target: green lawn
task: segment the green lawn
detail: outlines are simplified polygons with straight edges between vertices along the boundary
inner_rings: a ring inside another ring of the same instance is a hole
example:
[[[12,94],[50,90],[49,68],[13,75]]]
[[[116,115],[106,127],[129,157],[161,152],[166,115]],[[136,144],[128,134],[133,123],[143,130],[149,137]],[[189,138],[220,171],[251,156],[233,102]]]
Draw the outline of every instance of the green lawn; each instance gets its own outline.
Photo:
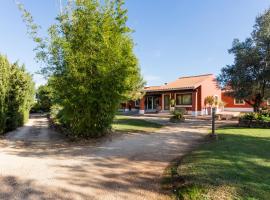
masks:
[[[117,115],[112,126],[114,131],[129,132],[144,132],[148,133],[156,131],[162,127],[162,125],[144,120],[142,119],[134,119],[130,117],[121,115]]]
[[[183,159],[175,170],[170,170],[178,174],[176,194],[179,199],[192,199],[196,200],[205,199],[241,199],[249,200],[262,199],[269,200],[270,198],[270,129],[265,129],[223,128],[218,131],[219,136],[219,140],[210,142],[201,146]]]

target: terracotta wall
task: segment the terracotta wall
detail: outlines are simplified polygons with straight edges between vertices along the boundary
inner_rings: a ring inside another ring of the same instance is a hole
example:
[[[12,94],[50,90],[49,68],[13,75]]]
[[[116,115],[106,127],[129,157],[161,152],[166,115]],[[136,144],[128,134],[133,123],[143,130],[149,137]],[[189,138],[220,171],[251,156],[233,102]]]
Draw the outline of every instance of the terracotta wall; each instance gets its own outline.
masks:
[[[225,92],[222,92],[222,101],[225,102],[225,109],[226,107],[229,108],[252,108],[252,105],[251,107],[248,103],[244,102],[246,103],[242,105],[239,104],[235,105],[234,102],[234,98],[227,95],[226,94]],[[267,106],[267,102],[265,102],[261,105],[263,106]]]
[[[145,96],[143,96],[140,101],[140,105],[139,109],[141,110],[145,110]]]
[[[204,99],[208,96],[218,96],[218,99],[221,100],[222,100],[221,93],[221,88],[219,86],[215,76],[213,74],[213,76],[204,81],[201,86],[201,103],[200,103],[202,110],[205,106],[204,105]]]
[[[246,103],[242,105],[237,105],[239,104],[235,105],[234,102],[234,98],[226,95],[225,92],[222,92],[222,100],[225,104],[225,109],[226,107],[231,108],[252,108],[252,106],[250,106],[250,105]]]

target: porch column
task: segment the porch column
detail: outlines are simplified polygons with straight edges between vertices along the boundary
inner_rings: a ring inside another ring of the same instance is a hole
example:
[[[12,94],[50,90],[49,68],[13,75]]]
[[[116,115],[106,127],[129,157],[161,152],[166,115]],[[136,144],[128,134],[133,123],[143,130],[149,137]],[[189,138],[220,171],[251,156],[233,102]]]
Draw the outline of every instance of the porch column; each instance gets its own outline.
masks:
[[[159,101],[160,111],[163,111],[163,96],[162,94],[159,98]]]
[[[164,110],[164,94],[162,92],[161,99],[161,108],[163,112]]]
[[[200,87],[202,86],[198,87],[197,92],[197,104],[198,108],[197,106],[197,111],[198,115],[204,115],[203,111],[202,107],[203,108],[202,93],[202,87]]]
[[[140,105],[139,114],[144,114],[145,112],[145,96],[143,96],[140,100]]]
[[[192,93],[192,116],[197,116],[198,115],[197,108],[197,92],[195,89]]]

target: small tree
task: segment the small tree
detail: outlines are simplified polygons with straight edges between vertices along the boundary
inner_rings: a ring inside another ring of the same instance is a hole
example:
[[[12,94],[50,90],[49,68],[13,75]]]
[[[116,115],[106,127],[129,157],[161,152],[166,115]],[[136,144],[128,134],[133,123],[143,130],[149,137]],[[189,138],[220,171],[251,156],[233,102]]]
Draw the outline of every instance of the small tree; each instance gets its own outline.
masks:
[[[267,10],[265,13],[257,17],[253,33],[252,31],[251,37],[246,39],[244,42],[240,42],[238,39],[234,40],[232,47],[229,52],[235,56],[234,63],[223,68],[218,78],[219,82],[224,86],[222,87],[228,88],[227,94],[233,97],[238,99],[242,99],[253,107],[256,112],[258,111],[262,104],[263,100],[270,97],[270,10]]]
[[[37,53],[37,58],[47,65],[41,70],[45,75],[50,77],[50,83],[54,92],[54,102],[58,104],[62,109],[59,116],[62,122],[66,127],[70,128],[73,134],[78,137],[96,137],[105,134],[110,127],[120,102],[126,99],[135,98],[140,94],[143,84],[137,59],[133,51],[134,45],[131,35],[132,31],[127,25],[127,10],[123,8],[124,0],[112,0],[99,3],[99,1],[93,0],[82,1],[77,0],[72,3],[64,10],[63,14],[57,17],[58,22],[49,28],[49,38],[44,39],[37,36],[38,26],[33,23],[33,19],[29,12],[26,11],[22,5],[19,5],[20,10],[23,11],[23,17],[29,29],[29,33],[38,44]]]
[[[211,108],[215,103],[215,98],[212,96],[207,96],[206,98],[205,96],[204,103],[205,106],[209,105]]]

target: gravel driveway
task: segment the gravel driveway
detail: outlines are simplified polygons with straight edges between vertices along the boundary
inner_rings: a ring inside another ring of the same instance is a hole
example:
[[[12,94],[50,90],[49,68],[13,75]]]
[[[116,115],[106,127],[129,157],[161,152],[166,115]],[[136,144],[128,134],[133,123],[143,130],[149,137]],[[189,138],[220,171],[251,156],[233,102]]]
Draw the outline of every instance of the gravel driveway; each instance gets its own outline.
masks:
[[[155,133],[149,134],[119,134],[115,136],[89,142],[71,143],[66,141],[63,136],[49,129],[47,119],[42,116],[31,118],[27,125],[19,129],[10,133],[4,138],[0,140],[0,199],[75,199],[88,199],[93,200],[98,199],[103,200],[126,199],[138,200],[145,199],[149,200],[168,199],[170,198],[160,190],[160,182],[163,171],[171,160],[184,154],[200,140],[205,135],[209,122],[203,121],[190,120],[180,125],[169,125]]]

